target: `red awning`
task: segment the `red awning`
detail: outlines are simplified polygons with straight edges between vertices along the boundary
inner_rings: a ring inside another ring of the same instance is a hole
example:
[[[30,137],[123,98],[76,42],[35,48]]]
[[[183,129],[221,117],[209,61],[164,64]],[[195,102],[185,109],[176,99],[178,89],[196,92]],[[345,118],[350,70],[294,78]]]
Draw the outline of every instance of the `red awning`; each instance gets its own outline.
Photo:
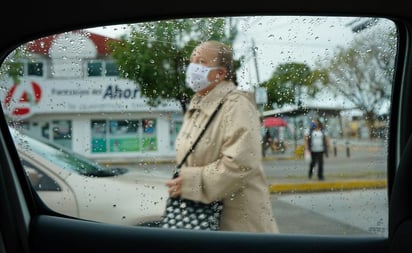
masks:
[[[274,127],[287,126],[288,124],[284,119],[277,117],[266,117],[268,118],[264,118],[263,121],[264,127],[268,128],[269,127]]]

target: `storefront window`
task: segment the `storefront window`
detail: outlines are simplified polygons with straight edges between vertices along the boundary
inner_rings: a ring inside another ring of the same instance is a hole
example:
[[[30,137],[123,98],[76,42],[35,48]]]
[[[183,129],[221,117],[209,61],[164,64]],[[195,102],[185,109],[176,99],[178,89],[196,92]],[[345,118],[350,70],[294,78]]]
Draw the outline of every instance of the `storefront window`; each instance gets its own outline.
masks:
[[[49,132],[50,130],[50,126],[49,122],[42,122],[41,125],[41,137],[45,138],[49,140],[50,136]]]
[[[142,122],[143,127],[142,140],[142,151],[156,151],[157,149],[156,127],[156,120],[154,119],[143,119]]]
[[[106,121],[104,120],[92,120],[91,123],[91,133],[92,149],[92,153],[103,153],[107,151],[106,142]]]
[[[53,122],[52,120],[52,125],[53,141],[58,144],[70,149],[72,148],[72,130],[71,121],[69,120],[54,120]]]
[[[109,129],[110,129],[108,138],[109,140],[109,152],[126,152],[139,151],[139,141],[138,137],[139,123],[137,120],[109,120]]]
[[[144,119],[140,120],[92,120],[92,153],[111,152],[127,152],[150,151],[157,151],[156,119]],[[106,125],[109,127],[107,132]]]
[[[181,120],[177,121],[173,120],[170,125],[170,147],[173,151],[175,148],[175,143],[178,132],[179,132],[182,125],[182,121]]]

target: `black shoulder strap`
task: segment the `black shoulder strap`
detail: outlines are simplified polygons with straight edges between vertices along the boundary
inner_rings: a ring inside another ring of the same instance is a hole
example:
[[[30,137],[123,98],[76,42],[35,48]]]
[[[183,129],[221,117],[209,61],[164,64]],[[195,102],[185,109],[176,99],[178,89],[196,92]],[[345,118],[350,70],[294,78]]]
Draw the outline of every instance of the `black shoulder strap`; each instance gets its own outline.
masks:
[[[183,159],[181,161],[177,166],[177,168],[179,168],[183,165],[187,158],[194,149],[200,140],[208,126],[209,126],[214,117],[217,113],[223,104],[223,99],[218,105],[214,112],[212,114],[209,118],[205,126],[191,147],[185,155]]]
[[[176,171],[174,173],[174,177],[177,177],[178,175],[178,171],[185,162],[188,156],[189,156],[196,146],[198,142],[199,142],[205,131],[208,127],[212,121],[215,116],[222,106],[225,98],[231,91],[229,91],[219,103],[218,105],[212,114],[209,118],[206,124],[197,138],[188,151],[185,155],[184,157],[176,167]]]

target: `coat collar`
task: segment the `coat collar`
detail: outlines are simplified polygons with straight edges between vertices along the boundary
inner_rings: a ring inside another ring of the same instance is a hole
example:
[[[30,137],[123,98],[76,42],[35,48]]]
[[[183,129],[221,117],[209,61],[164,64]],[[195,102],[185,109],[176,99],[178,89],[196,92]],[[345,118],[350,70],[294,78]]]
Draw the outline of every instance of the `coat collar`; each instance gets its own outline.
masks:
[[[236,87],[233,82],[229,81],[222,81],[213,89],[206,95],[204,96],[200,96],[196,94],[194,96],[191,100],[189,107],[189,111],[200,110],[210,116],[216,108],[217,107],[219,102],[231,91],[236,89]]]

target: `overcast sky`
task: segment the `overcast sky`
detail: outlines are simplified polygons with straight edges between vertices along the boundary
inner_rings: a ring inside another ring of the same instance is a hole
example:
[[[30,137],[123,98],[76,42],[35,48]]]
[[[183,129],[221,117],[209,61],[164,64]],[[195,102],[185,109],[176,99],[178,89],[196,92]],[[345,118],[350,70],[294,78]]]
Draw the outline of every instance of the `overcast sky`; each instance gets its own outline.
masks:
[[[235,57],[246,56],[246,60],[238,74],[239,82],[244,89],[250,89],[259,82],[269,79],[278,64],[293,61],[305,63],[311,66],[317,59],[326,57],[332,54],[337,45],[343,46],[348,45],[353,38],[354,34],[348,24],[354,18],[343,18],[301,17],[293,17],[281,16],[271,17],[267,16],[265,17],[247,17],[239,18],[239,34],[234,45]],[[120,25],[89,29],[89,31],[112,37],[118,37],[128,32],[127,25]]]
[[[357,34],[353,32],[351,23],[358,19],[351,17],[309,17],[297,16],[293,17],[289,16],[252,16],[250,17],[239,17],[239,33],[234,45],[235,59],[243,55],[247,58],[238,72],[238,79],[241,89],[248,90],[252,90],[257,83],[265,81],[269,79],[278,65],[282,63],[295,62],[308,64],[312,69],[316,67],[315,62],[332,57],[337,47],[348,47]],[[118,37],[128,32],[127,25],[121,26],[108,26],[89,30],[93,32],[112,37]],[[333,104],[340,100],[331,97],[327,102]],[[379,21],[379,24],[387,25],[387,22]]]
[[[346,46],[353,40],[354,34],[349,27],[346,26],[351,19],[337,18],[305,17],[281,17],[260,17],[250,18],[241,25],[241,32],[238,37],[235,46],[235,51],[242,55],[247,55],[247,60],[239,74],[243,83],[247,87],[255,85],[256,83],[268,80],[272,75],[277,66],[282,63],[293,62],[305,63],[313,67],[317,59],[323,59],[331,55],[338,45],[342,46]],[[254,60],[253,53],[256,55],[256,61]],[[255,52],[251,49],[254,48]]]

